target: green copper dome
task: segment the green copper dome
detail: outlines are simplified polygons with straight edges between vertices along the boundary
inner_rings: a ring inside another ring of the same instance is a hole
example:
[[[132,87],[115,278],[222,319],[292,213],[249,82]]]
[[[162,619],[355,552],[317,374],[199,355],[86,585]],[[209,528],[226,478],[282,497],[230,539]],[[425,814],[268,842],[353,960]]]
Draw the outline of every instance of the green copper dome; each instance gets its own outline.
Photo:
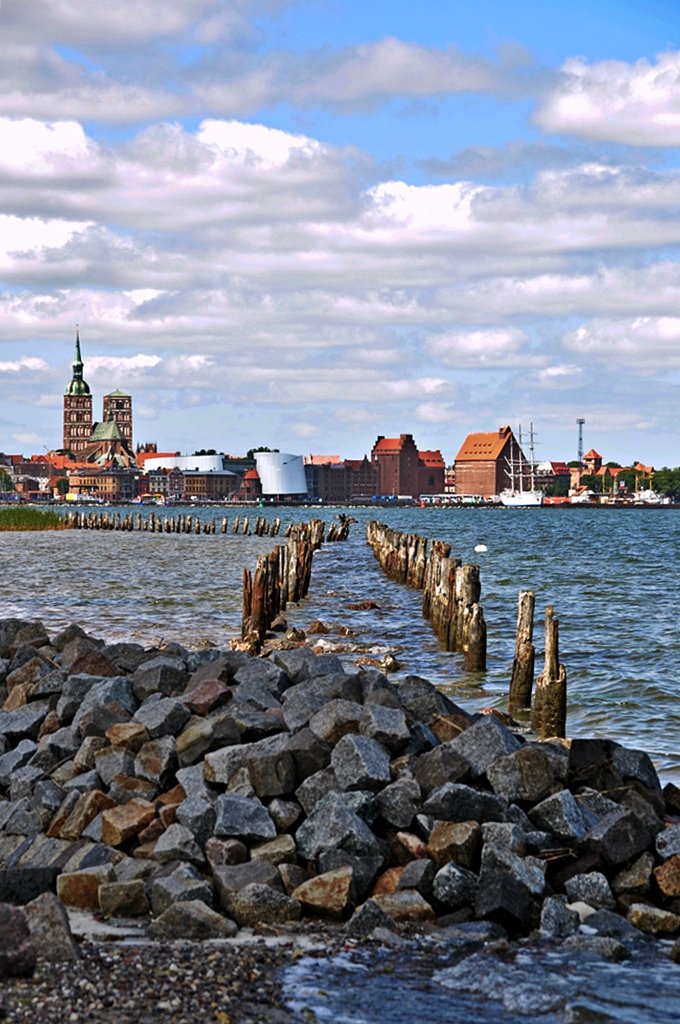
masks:
[[[83,362],[81,357],[80,346],[79,331],[77,330],[76,334],[75,353],[72,365],[73,371],[72,379],[64,394],[68,396],[81,396],[90,395],[90,389],[83,377]]]

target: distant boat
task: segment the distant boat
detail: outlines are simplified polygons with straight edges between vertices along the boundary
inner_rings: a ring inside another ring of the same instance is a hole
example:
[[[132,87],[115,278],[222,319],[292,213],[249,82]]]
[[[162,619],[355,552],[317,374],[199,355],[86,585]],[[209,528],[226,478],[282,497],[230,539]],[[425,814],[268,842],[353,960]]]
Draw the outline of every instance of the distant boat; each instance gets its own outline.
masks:
[[[543,492],[535,487],[534,464],[534,436],[533,423],[530,423],[530,489],[524,489],[524,471],[521,454],[515,467],[512,445],[509,459],[507,460],[510,472],[511,487],[503,490],[499,496],[500,504],[507,507],[539,507],[543,505],[544,496]],[[521,453],[522,433],[520,425],[519,432],[519,445]],[[514,481],[517,476],[517,487]]]

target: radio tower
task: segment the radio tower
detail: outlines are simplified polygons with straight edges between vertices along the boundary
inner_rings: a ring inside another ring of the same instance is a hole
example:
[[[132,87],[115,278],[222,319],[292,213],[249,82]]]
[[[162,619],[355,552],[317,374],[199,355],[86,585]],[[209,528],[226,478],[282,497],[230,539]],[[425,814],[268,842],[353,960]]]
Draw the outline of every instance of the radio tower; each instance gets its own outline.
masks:
[[[576,422],[578,426],[578,459],[579,465],[583,465],[583,426],[585,423],[585,418],[578,418]]]

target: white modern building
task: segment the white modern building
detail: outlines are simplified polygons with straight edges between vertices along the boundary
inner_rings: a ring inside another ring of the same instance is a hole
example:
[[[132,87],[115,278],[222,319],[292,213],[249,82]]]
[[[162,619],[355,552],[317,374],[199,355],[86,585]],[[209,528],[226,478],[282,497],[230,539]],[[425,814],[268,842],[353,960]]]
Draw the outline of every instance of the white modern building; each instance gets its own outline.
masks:
[[[263,496],[307,495],[307,485],[305,473],[303,456],[280,452],[256,452],[255,456],[258,474],[260,479]]]

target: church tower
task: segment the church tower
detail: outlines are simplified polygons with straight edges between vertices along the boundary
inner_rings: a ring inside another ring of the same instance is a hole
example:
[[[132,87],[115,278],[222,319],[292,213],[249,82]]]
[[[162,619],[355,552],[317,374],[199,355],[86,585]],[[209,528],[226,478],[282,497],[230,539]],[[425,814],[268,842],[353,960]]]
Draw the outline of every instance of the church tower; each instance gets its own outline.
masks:
[[[83,365],[80,348],[79,331],[77,327],[76,333],[75,354],[72,366],[73,371],[71,380],[65,392],[63,412],[63,448],[70,451],[77,457],[87,445],[93,429],[92,400],[90,389],[83,377]]]
[[[103,421],[112,420],[116,422],[128,447],[132,450],[133,444],[132,397],[127,393],[117,390],[103,397]]]

